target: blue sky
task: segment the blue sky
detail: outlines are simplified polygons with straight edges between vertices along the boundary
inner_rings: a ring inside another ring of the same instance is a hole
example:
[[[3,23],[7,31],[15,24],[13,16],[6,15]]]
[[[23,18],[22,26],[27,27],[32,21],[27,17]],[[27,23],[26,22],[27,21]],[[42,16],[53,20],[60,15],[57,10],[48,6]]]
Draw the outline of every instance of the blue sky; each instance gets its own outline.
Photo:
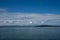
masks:
[[[0,25],[42,25],[40,24],[46,25],[44,24],[49,25],[60,25],[60,0],[0,0]]]
[[[29,13],[49,13],[60,14],[60,0],[0,0],[0,8],[2,8],[6,9],[10,12],[16,12]]]

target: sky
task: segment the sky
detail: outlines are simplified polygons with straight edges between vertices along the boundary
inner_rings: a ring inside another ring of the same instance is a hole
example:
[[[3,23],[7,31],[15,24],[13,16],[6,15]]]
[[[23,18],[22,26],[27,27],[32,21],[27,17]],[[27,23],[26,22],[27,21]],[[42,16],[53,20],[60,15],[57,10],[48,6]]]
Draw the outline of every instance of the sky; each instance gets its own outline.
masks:
[[[7,25],[13,25],[11,24],[16,25],[39,25],[43,24],[46,25],[44,24],[49,25],[60,25],[60,0],[0,0],[0,25],[4,25],[2,24]]]
[[[17,12],[30,13],[53,13],[60,14],[60,0],[0,0],[0,8],[2,8],[6,9],[10,12]]]

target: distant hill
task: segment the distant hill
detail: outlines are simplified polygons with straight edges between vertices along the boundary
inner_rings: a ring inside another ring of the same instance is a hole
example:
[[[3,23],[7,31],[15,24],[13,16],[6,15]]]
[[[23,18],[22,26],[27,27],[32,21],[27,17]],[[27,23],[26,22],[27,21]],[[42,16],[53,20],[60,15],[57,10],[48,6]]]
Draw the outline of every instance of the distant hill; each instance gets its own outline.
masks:
[[[60,27],[60,26],[56,25],[38,25],[35,27]]]

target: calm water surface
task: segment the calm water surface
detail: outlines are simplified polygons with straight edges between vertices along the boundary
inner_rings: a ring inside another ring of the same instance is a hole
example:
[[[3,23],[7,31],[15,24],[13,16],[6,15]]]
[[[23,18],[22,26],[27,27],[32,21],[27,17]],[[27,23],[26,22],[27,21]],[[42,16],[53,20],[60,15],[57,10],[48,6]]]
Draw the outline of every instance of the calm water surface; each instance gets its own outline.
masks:
[[[20,27],[22,28],[18,27],[14,27],[16,28],[0,28],[0,40],[60,40],[60,27]]]

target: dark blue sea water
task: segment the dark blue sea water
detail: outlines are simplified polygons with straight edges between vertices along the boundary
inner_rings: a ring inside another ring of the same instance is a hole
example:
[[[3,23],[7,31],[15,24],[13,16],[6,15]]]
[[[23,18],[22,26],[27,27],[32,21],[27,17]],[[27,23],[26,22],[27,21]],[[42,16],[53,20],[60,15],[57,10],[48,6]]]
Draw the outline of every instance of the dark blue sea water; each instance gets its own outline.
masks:
[[[14,28],[10,27],[12,28],[8,27],[10,28],[5,27],[7,28],[4,27],[2,28],[0,28],[0,40],[60,40],[60,27],[14,27],[16,28],[12,27]]]

